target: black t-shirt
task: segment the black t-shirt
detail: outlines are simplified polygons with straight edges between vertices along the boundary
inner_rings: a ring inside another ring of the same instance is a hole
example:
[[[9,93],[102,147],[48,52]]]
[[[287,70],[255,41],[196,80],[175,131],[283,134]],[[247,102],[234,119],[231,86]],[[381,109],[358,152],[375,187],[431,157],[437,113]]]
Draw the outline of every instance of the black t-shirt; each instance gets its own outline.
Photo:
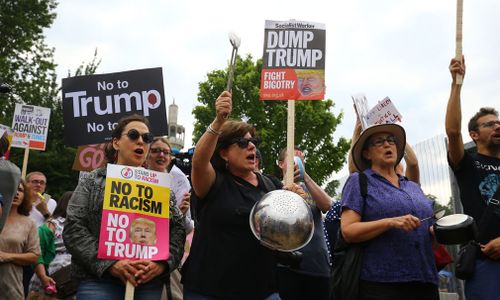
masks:
[[[256,188],[248,183],[243,185],[236,182],[233,176],[225,172],[217,172],[215,182],[205,198],[198,201],[196,211],[197,226],[194,235],[190,254],[182,270],[182,283],[188,288],[198,293],[223,299],[262,299],[276,291],[275,265],[276,265],[274,252],[262,246],[252,233],[249,224],[249,217],[252,207],[268,190],[265,186],[260,175],[258,175],[259,184]]]
[[[483,214],[489,202],[497,190],[500,186],[500,159],[476,153],[471,155],[465,152],[464,156],[457,169],[453,169],[460,190],[461,200],[465,213],[473,217],[480,226],[480,242],[484,243],[495,237],[500,237],[500,206],[494,206],[492,210],[494,213],[483,219]]]

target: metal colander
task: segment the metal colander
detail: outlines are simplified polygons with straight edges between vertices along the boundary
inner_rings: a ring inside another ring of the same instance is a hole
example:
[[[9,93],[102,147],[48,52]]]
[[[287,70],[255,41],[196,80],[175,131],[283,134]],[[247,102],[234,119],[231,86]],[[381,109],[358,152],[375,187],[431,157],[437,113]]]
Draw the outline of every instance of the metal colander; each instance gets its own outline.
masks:
[[[249,220],[251,229],[256,238],[265,246],[271,249],[287,252],[295,251],[305,246],[311,240],[314,230],[314,224],[312,212],[306,202],[298,194],[284,190],[275,190],[264,195],[262,199],[255,204],[251,211]]]

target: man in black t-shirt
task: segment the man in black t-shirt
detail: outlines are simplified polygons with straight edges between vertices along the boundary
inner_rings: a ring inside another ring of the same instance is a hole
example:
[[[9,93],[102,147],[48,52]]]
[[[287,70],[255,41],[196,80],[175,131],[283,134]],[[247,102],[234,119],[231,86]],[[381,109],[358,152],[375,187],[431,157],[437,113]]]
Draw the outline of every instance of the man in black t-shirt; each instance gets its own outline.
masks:
[[[466,281],[465,292],[467,300],[482,299],[500,299],[500,289],[498,289],[498,281],[500,277],[500,206],[498,202],[500,185],[500,123],[497,110],[490,108],[482,108],[470,120],[468,126],[469,134],[477,148],[477,154],[469,154],[465,152],[461,133],[461,114],[460,95],[462,85],[456,83],[457,74],[465,76],[465,65],[463,60],[452,59],[449,67],[453,80],[446,115],[446,132],[449,140],[448,155],[448,161],[455,174],[460,189],[461,199],[465,213],[472,216],[479,224],[479,235],[478,239],[481,244],[481,255],[477,258],[473,276]]]

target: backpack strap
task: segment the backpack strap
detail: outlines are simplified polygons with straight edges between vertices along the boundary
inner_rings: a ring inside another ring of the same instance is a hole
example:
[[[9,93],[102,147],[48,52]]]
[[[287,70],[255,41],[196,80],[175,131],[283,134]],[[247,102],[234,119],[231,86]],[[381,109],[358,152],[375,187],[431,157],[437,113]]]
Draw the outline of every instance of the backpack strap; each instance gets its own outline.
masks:
[[[367,179],[367,177],[365,173],[363,172],[359,172],[359,178],[358,176],[359,182],[360,191],[364,201],[366,201],[366,198],[368,194]]]

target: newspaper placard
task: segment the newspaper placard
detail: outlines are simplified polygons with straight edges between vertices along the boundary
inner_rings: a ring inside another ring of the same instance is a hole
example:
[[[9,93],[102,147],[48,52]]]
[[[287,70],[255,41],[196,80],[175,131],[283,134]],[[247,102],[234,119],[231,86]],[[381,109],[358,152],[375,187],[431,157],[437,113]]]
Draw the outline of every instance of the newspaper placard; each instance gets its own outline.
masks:
[[[389,97],[385,97],[384,99],[378,102],[376,106],[371,109],[366,116],[366,118],[368,125],[374,125],[385,124],[390,123],[401,122],[402,118],[401,114],[400,114]]]
[[[29,149],[40,150],[45,150],[50,118],[50,109],[48,108],[30,105],[16,103],[12,126],[14,133],[11,147],[24,148],[29,147]]]
[[[73,77],[62,79],[63,116],[65,126],[64,131],[65,144],[75,146],[104,143],[111,141],[111,133],[120,118],[135,113],[145,116],[149,120],[152,133],[156,136],[166,135],[168,131],[162,72],[162,68],[153,68],[113,73]]]
[[[140,259],[155,260],[163,260],[169,257],[169,217],[170,179],[167,173],[157,172],[141,168],[135,168],[127,166],[108,164],[104,198],[102,218],[98,250],[98,258],[118,260],[125,259],[136,260]]]
[[[325,24],[302,21],[274,21],[266,20],[265,25],[264,51],[261,77],[260,100],[324,100],[325,88],[325,41],[326,33]]]

